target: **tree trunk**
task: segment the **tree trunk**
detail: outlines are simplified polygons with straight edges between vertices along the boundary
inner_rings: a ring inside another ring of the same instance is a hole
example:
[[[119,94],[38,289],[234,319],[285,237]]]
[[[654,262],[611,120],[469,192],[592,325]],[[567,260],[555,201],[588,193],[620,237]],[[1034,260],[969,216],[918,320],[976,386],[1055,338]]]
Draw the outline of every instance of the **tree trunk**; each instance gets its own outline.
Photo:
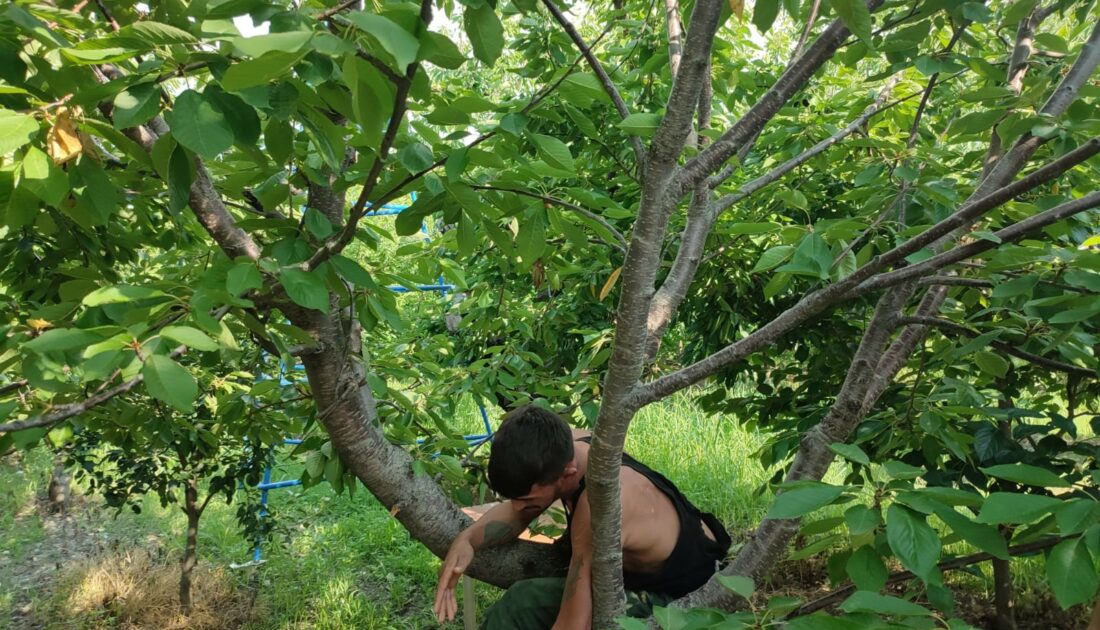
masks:
[[[414,473],[412,456],[402,448],[389,442],[378,423],[375,401],[366,383],[363,363],[338,350],[344,347],[359,348],[359,342],[347,343],[347,330],[335,315],[287,307],[288,315],[294,324],[310,332],[326,350],[301,356],[318,411],[318,420],[324,427],[341,459],[370,492],[384,505],[412,536],[439,557],[443,557],[456,536],[471,523],[428,475]],[[563,574],[569,560],[560,547],[518,540],[478,554],[466,574],[496,586],[507,587],[519,579]]]
[[[1093,608],[1090,622],[1088,626],[1087,630],[1100,630],[1100,598],[1098,598]]]
[[[1013,586],[1011,568],[1011,559],[996,559],[992,560],[996,616],[996,630],[1016,630],[1016,625],[1014,611]],[[999,430],[1007,439],[1012,440],[1012,429],[1010,421],[1003,420],[999,422]],[[1003,409],[1013,406],[1006,393],[998,402],[998,406]],[[1010,539],[1012,534],[1010,529],[1002,527],[1000,531],[1003,537]],[[998,380],[998,387],[1004,393],[1007,384],[1002,380]]]
[[[49,508],[52,512],[59,513],[64,513],[68,504],[70,497],[70,480],[64,465],[64,457],[60,452],[54,455],[54,465],[47,491]]]
[[[186,543],[181,562],[179,588],[179,596],[180,608],[183,615],[189,616],[192,610],[191,581],[192,572],[197,563],[197,536],[201,509],[198,503],[198,494],[195,482],[191,479],[185,489],[185,500],[184,511],[187,517]]]
[[[994,558],[992,561],[995,593],[996,625],[997,630],[1016,630],[1016,625],[1014,613],[1013,588],[1011,569],[1011,561],[1007,560]]]

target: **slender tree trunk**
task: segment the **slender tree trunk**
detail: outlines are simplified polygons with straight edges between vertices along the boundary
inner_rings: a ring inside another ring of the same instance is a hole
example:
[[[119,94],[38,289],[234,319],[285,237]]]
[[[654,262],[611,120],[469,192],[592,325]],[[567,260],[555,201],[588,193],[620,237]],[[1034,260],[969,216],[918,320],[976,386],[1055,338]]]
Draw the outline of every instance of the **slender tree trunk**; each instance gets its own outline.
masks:
[[[185,500],[184,511],[187,517],[186,543],[181,562],[179,588],[179,599],[181,612],[188,617],[192,612],[191,581],[192,573],[197,563],[197,538],[201,509],[198,502],[198,494],[195,482],[191,479],[185,489]]]
[[[50,510],[57,513],[64,513],[68,504],[70,497],[70,480],[64,465],[64,457],[60,452],[54,455],[54,464],[47,490],[49,507]]]
[[[1100,598],[1098,598],[1093,608],[1090,622],[1088,626],[1087,630],[1100,630]]]
[[[1010,560],[999,559],[995,558],[992,562],[995,592],[996,624],[997,630],[1016,630],[1016,623],[1014,613],[1013,586]]]

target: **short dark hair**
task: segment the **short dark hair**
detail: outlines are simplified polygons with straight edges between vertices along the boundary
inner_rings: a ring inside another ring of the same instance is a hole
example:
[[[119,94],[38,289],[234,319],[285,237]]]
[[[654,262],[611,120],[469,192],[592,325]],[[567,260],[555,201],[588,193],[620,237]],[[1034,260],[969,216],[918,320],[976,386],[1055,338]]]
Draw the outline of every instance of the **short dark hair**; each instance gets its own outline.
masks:
[[[561,476],[567,464],[573,459],[574,451],[572,436],[569,426],[560,416],[544,409],[528,405],[510,412],[504,416],[501,426],[494,435],[488,467],[489,486],[497,493],[508,498],[516,498],[526,495],[534,485],[551,483]]]

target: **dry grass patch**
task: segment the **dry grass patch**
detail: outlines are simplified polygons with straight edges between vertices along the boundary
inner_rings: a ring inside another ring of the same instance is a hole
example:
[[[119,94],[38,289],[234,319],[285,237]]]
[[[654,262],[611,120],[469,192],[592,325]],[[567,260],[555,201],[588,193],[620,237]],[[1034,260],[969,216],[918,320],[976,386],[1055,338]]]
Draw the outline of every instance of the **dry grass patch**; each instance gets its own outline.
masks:
[[[79,623],[84,627],[105,627],[129,629],[156,629],[173,630],[186,628],[196,630],[236,628],[263,616],[247,589],[238,588],[232,576],[224,568],[199,565],[192,574],[192,615],[184,616],[179,611],[179,564],[159,559],[142,549],[90,559],[76,565],[61,579],[56,615]]]

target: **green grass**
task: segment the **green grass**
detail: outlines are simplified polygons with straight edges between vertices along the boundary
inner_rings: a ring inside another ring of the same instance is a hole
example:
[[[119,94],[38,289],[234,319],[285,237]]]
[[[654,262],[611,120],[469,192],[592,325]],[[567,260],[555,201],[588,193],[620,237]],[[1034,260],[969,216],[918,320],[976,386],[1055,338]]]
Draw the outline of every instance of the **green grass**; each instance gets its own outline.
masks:
[[[48,478],[50,455],[43,451],[37,450],[26,454],[21,463],[0,459],[0,620],[10,618],[15,601],[15,594],[9,585],[13,584],[15,567],[27,557],[46,534],[42,521],[33,507],[36,496],[43,491]]]

